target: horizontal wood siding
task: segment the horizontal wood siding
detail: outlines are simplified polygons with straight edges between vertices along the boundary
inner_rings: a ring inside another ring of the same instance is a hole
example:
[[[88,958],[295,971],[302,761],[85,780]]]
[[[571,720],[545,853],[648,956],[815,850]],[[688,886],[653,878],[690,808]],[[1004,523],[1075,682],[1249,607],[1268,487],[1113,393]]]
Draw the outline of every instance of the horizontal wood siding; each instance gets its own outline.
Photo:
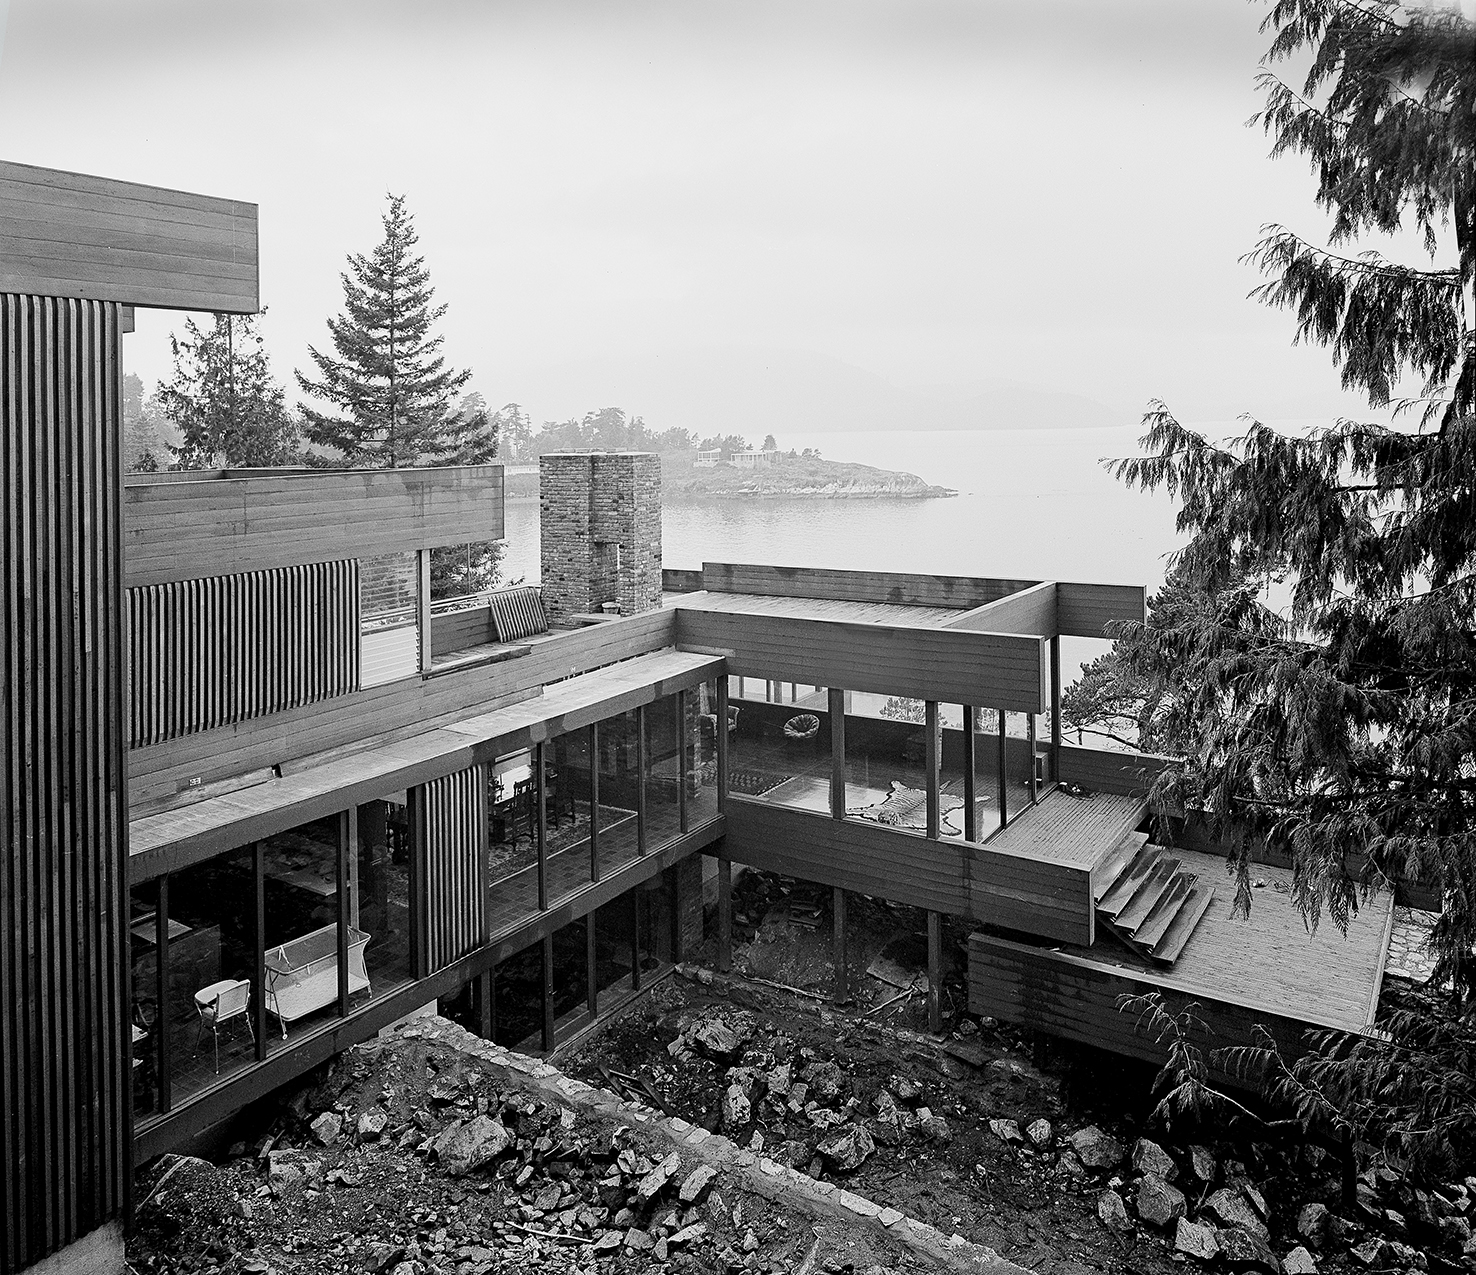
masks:
[[[252,314],[258,311],[258,229],[256,204],[0,161],[0,292],[35,293],[58,297],[86,298],[173,309]]]
[[[1176,764],[1175,759],[1156,755],[1119,752],[1062,743],[1059,779],[1095,791],[1132,795],[1145,794],[1159,772]]]
[[[430,622],[432,655],[437,656],[496,641],[492,626],[490,606],[483,606],[442,613],[433,613]]]
[[[245,477],[208,478],[197,482],[129,482],[124,493],[125,559],[128,585],[135,586],[347,558],[367,558],[418,549],[501,539],[504,533],[502,466],[494,465],[443,468],[317,472]]]
[[[1106,626],[1112,622],[1131,621],[1143,622],[1146,618],[1146,591],[1142,586],[1089,584],[1057,582],[1057,623],[1060,636],[1100,638],[1107,637]]]
[[[679,608],[679,641],[684,648],[725,654],[732,674],[946,702],[986,705],[1013,711],[1042,712],[1049,702],[1049,666],[1046,640],[1028,635],[1006,635],[871,623],[860,623]]]
[[[852,571],[745,564],[703,563],[701,588],[716,592],[829,599],[849,601],[929,606],[969,610],[1040,582],[1036,581],[899,573]]]
[[[357,562],[349,560],[132,588],[127,592],[130,684],[130,745],[137,748],[356,691],[359,683],[359,575]]]
[[[1091,942],[1090,880],[1086,871],[991,851],[989,847],[948,839],[933,841],[919,835],[851,819],[844,820],[730,794],[727,807],[728,829],[726,852],[732,860],[762,869],[1064,942]]]
[[[980,607],[944,624],[945,628],[987,632],[1032,634],[1047,637],[1055,636],[1057,631],[1056,598],[1056,584],[1045,582]]]
[[[16,1272],[122,1214],[130,1189],[129,1023],[120,490],[121,384],[118,306],[95,301],[0,295],[0,727],[0,1271]]]
[[[1155,1064],[1163,1063],[1168,1051],[1142,1028],[1136,1015],[1117,1009],[1118,997],[1159,991],[1169,1012],[1178,1013],[1194,1002],[1196,1014],[1207,1023],[1211,1034],[1194,1039],[1204,1051],[1252,1043],[1255,1026],[1265,1026],[1289,1058],[1301,1053],[1304,1027],[1293,1019],[1232,1003],[1194,996],[1168,986],[1150,975],[1102,965],[992,935],[974,934],[969,938],[969,1011]],[[1212,1064],[1211,1079],[1244,1087],[1253,1086],[1254,1078],[1237,1077]]]
[[[486,767],[477,765],[424,784],[429,972],[435,972],[474,950],[487,940],[486,919],[487,864]]]
[[[664,592],[673,593],[688,593],[701,591],[704,587],[702,569],[685,569],[663,568],[662,575],[662,587]]]
[[[172,799],[179,787],[196,778],[208,783],[335,749],[354,746],[365,739],[416,733],[469,714],[478,707],[492,707],[537,694],[542,685],[675,644],[677,615],[670,611],[655,611],[530,640],[530,654],[514,660],[453,671],[428,678],[414,677],[296,709],[135,750],[128,755],[131,796],[135,813]]]

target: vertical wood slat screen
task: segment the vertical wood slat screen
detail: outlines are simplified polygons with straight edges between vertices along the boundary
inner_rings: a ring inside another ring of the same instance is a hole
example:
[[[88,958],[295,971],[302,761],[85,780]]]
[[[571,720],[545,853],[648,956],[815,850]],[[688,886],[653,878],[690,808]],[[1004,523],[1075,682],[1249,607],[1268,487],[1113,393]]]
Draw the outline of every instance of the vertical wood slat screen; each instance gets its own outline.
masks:
[[[0,293],[0,713],[0,1272],[15,1272],[122,1213],[131,1183],[123,673],[119,324],[117,304]]]
[[[131,746],[143,746],[358,690],[360,681],[359,567],[356,560],[351,559],[138,587],[128,590],[130,669]]]
[[[442,968],[486,942],[487,838],[487,767],[481,764],[425,784],[425,815],[429,973]]]

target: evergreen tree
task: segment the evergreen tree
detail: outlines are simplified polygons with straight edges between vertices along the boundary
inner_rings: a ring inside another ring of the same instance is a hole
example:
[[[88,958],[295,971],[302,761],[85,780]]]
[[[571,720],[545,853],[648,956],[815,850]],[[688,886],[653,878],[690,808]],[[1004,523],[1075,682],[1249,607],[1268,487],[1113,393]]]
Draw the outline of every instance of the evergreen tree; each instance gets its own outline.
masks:
[[[1318,179],[1317,202],[1332,214],[1331,245],[1322,249],[1280,227],[1269,227],[1254,256],[1268,278],[1259,295],[1297,314],[1297,337],[1328,346],[1345,385],[1363,390],[1373,406],[1397,403],[1401,384],[1416,377],[1420,388],[1400,429],[1347,421],[1305,437],[1286,437],[1253,422],[1240,440],[1225,447],[1183,427],[1160,402],[1146,416],[1145,455],[1117,465],[1124,480],[1179,497],[1178,526],[1191,537],[1177,558],[1176,579],[1198,599],[1167,625],[1126,627],[1137,672],[1159,681],[1184,735],[1185,766],[1160,778],[1153,794],[1158,807],[1196,807],[1240,859],[1239,905],[1251,906],[1244,858],[1253,839],[1264,838],[1293,857],[1296,900],[1313,923],[1324,913],[1343,924],[1366,888],[1398,875],[1438,886],[1445,906],[1434,933],[1439,979],[1476,993],[1476,658],[1476,421],[1473,417],[1473,268],[1476,264],[1476,30],[1451,10],[1407,10],[1387,0],[1276,0],[1263,28],[1274,35],[1261,81],[1273,154],[1306,154]],[[1416,230],[1427,265],[1345,247],[1367,236]],[[1292,55],[1311,55],[1302,86],[1285,85],[1269,69]]]
[[[193,318],[186,321],[184,339],[171,335],[174,375],[158,389],[159,406],[180,433],[181,443],[168,445],[178,468],[255,467],[298,463],[299,426],[287,406],[283,389],[272,380],[264,345],[253,316],[214,315],[209,328],[202,330]]]
[[[123,400],[123,457],[125,470],[136,472],[150,472],[159,470],[161,460],[167,453],[150,405],[145,403],[143,382],[137,374],[129,373],[122,378]]]
[[[335,355],[309,348],[317,379],[296,372],[301,391],[332,406],[330,413],[304,405],[305,432],[309,440],[349,467],[378,468],[479,462],[491,458],[496,448],[496,430],[484,407],[477,415],[464,416],[457,401],[472,373],[448,369],[440,352],[443,337],[431,333],[447,307],[433,304],[433,291],[423,257],[416,253],[418,238],[403,196],[389,196],[389,208],[382,218],[384,237],[369,255],[351,254],[348,271],[341,276],[345,297],[345,314],[327,321]]]

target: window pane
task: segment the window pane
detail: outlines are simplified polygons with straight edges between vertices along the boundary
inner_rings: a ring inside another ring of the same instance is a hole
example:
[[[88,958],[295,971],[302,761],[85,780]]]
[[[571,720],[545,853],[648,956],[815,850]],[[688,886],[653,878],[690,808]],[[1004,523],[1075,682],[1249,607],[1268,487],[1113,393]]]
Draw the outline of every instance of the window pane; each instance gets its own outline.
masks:
[[[415,553],[402,553],[360,560],[361,623],[361,686],[367,687],[414,675],[419,672],[418,591],[418,561]]]
[[[163,1024],[160,1015],[157,976],[159,967],[157,937],[158,881],[151,881],[134,887],[130,892],[130,941],[133,996],[130,1013],[132,1032],[131,1059],[135,1116],[146,1116],[159,1111],[160,1047]]]
[[[605,876],[638,857],[638,808],[640,797],[640,778],[638,756],[638,716],[633,710],[600,723],[598,729],[598,749],[600,812],[598,852],[601,874]]]
[[[940,786],[939,809],[941,835],[947,838],[962,839],[966,831],[964,769],[965,752],[964,709],[961,705],[943,703],[939,705],[941,733]]]
[[[410,841],[405,801],[380,801],[362,804],[357,812],[358,844],[352,861],[354,875],[350,883],[350,922],[367,937],[365,959],[373,993],[376,997],[410,981]]]
[[[645,710],[647,745],[646,797],[647,801],[647,851],[655,850],[676,839],[680,833],[679,800],[679,773],[681,761],[675,716],[677,699],[673,694],[648,705]]]
[[[831,742],[827,692],[824,688],[729,677],[731,695],[733,683],[742,682],[743,697],[730,703],[729,786],[732,792],[791,807],[823,813],[830,813]]]
[[[717,762],[717,683],[709,681],[685,691],[686,717],[686,746],[683,766],[687,787],[688,829],[694,828],[716,817],[718,813]]]
[[[846,691],[846,817],[876,823],[904,831],[925,832],[927,823],[925,763],[926,750],[925,705],[921,700]]]
[[[537,883],[536,796],[533,766],[534,750],[524,750],[498,757],[489,769],[489,797],[488,802],[490,867],[489,879],[491,933],[497,934],[538,910]]]
[[[590,736],[588,730],[576,730],[552,739],[546,747],[547,866],[550,904],[592,881],[590,830],[592,817]]]

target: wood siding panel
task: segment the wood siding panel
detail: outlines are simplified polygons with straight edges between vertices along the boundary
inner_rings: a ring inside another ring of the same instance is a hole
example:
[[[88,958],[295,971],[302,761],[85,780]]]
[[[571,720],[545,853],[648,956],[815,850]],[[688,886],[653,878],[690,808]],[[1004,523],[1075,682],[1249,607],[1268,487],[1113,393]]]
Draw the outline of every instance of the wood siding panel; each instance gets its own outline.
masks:
[[[1132,795],[1145,795],[1157,774],[1176,763],[1175,759],[1156,755],[1120,752],[1062,743],[1060,758],[1060,780],[1094,791]]]
[[[196,778],[208,783],[335,749],[351,747],[371,737],[388,738],[417,733],[465,716],[478,707],[489,708],[537,695],[543,685],[676,644],[677,615],[671,611],[656,611],[526,641],[530,654],[506,662],[457,670],[429,677],[416,676],[318,703],[131,751],[127,757],[134,814],[172,799],[179,787]]]
[[[130,587],[349,558],[366,558],[454,544],[501,539],[504,535],[502,466],[492,465],[397,470],[278,473],[244,477],[239,470],[186,483],[130,476],[124,499],[125,559]]]
[[[484,605],[479,607],[431,615],[431,647],[433,657],[496,641],[496,635],[493,628],[490,605]]]
[[[949,839],[935,841],[896,829],[850,819],[843,820],[730,794],[727,807],[728,835],[725,845],[730,859],[755,867],[1062,942],[1090,942],[1092,932],[1089,873],[1072,867],[1040,862]]]
[[[980,607],[945,624],[945,628],[987,632],[1031,634],[1049,638],[1057,635],[1057,586],[1050,581],[1021,591]]]
[[[1107,638],[1106,626],[1112,622],[1131,621],[1143,622],[1146,618],[1146,591],[1142,586],[1089,584],[1057,582],[1057,622],[1060,635],[1074,637]]]
[[[1011,711],[1042,712],[1049,703],[1049,663],[1047,641],[1033,636],[984,633],[872,623],[857,623],[679,608],[679,642],[686,648],[724,654],[733,674],[947,702],[986,705]]]
[[[246,314],[258,312],[258,229],[256,204],[0,161],[0,291],[120,302],[132,305]]]
[[[703,563],[701,588],[714,592],[814,598],[950,608],[970,610],[1039,583],[1038,581],[880,572],[851,571],[747,564]]]
[[[477,765],[432,781],[424,786],[429,971],[434,973],[471,952],[487,940],[487,778],[485,766]]]
[[[0,1272],[23,1268],[123,1213],[129,1190],[129,1060],[122,606],[119,307],[97,301],[0,295],[0,542],[5,568],[0,580],[0,1056]]]
[[[359,573],[357,561],[347,560],[128,589],[127,599],[130,685],[130,747],[152,744],[355,691],[359,684]]]

